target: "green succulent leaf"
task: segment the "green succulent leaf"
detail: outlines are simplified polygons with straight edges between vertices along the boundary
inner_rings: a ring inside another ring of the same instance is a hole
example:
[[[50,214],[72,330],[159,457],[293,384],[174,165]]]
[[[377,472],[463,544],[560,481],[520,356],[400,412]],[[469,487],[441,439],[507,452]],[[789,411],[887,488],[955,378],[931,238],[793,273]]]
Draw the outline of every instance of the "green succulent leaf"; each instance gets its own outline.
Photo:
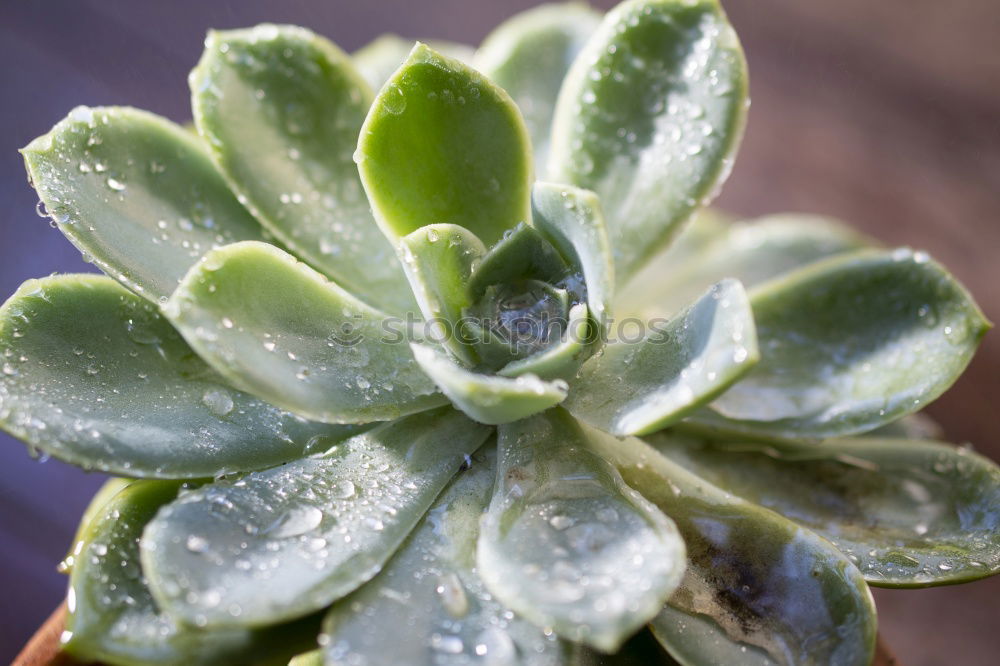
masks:
[[[406,39],[394,34],[383,34],[355,52],[351,56],[359,72],[373,89],[379,90],[407,58],[414,45],[414,40]],[[444,40],[421,40],[436,51],[454,59],[469,63],[473,61],[474,49],[468,45]]]
[[[481,515],[488,504],[496,477],[495,453],[484,449],[472,458],[471,468],[455,478],[383,571],[361,589],[335,604],[324,621],[322,642],[328,664],[403,664],[414,666],[438,664],[444,659],[457,664],[475,662],[555,666],[568,663],[572,648],[524,619],[518,618],[488,591],[475,570],[475,551]],[[386,641],[386,627],[394,627],[393,641]]]
[[[1000,571],[1000,469],[990,461],[967,450],[935,442],[892,439],[859,438],[827,441],[823,445],[791,444],[778,448],[728,442],[712,443],[659,434],[651,442],[664,455],[703,478],[757,504],[773,510],[827,538],[853,561],[871,585],[890,587],[916,587],[963,582],[992,575]]]
[[[84,550],[84,540],[87,535],[87,528],[100,514],[106,504],[122,490],[134,481],[130,479],[113,477],[106,480],[91,499],[82,515],[72,542],[71,548],[64,559],[58,565],[57,570],[61,573],[67,574],[71,573],[77,558]]]
[[[640,627],[651,619],[676,587],[684,572],[685,548],[674,524],[624,482],[615,469],[591,450],[588,437],[565,411],[554,410],[520,422],[500,425],[496,489],[484,519],[477,552],[478,571],[495,597],[519,614],[541,626],[552,627],[560,636],[612,653]]]
[[[871,430],[922,408],[948,388],[967,366],[981,337],[990,326],[968,293],[941,266],[922,253],[901,249],[890,252],[864,251],[831,258],[762,285],[750,295],[763,359],[749,375],[708,407],[691,418],[695,424],[715,430],[764,438],[798,439],[840,436]]]
[[[76,108],[50,131],[22,149],[29,176],[47,212],[67,238],[104,272],[153,302],[167,298],[190,267],[211,248],[242,240],[263,240],[263,230],[230,191],[198,139],[179,126],[150,113],[126,107]]]
[[[543,174],[546,168],[551,127],[559,90],[570,67],[579,52],[600,23],[601,15],[582,1],[546,4],[518,13],[497,27],[483,42],[474,59],[475,67],[509,93],[520,109],[529,132],[534,153],[536,173]]]
[[[464,310],[473,304],[470,286],[470,280],[476,267],[486,253],[486,248],[476,236],[463,227],[450,224],[426,225],[399,240],[404,269],[425,320],[451,328],[437,333],[442,345],[457,358],[471,366],[477,362],[475,353],[465,340],[460,324]]]
[[[353,158],[359,131],[373,99],[372,91],[356,71],[349,57],[328,41],[301,27],[265,24],[249,29],[209,33],[201,60],[190,76],[195,121],[221,171],[261,223],[299,256],[360,298],[394,313],[412,310],[414,304],[393,249],[375,224]]]
[[[203,362],[152,305],[102,275],[66,275],[28,281],[0,309],[0,427],[49,455],[85,468],[127,476],[166,478],[200,478],[237,470],[260,469],[296,459],[318,445],[327,447],[352,433],[351,428],[308,422],[247,394],[234,390]]]
[[[835,255],[861,249],[874,243],[838,222],[819,216],[800,214],[776,214],[745,222],[726,223],[713,216],[700,214],[681,234],[671,247],[654,258],[625,285],[618,296],[616,304],[620,312],[645,317],[663,316],[678,311],[710,285],[726,277],[738,278],[747,289],[811,263]]]
[[[474,300],[481,299],[488,287],[500,284],[509,284],[518,280],[532,279],[547,283],[556,284],[565,278],[569,272],[569,267],[558,251],[535,227],[522,223],[506,233],[490,250],[482,259],[472,276],[469,285],[469,292]]]
[[[586,304],[580,303],[569,309],[565,328],[559,340],[553,342],[546,348],[527,357],[512,361],[499,370],[497,374],[506,377],[515,377],[532,374],[544,379],[560,379],[567,380],[574,375],[581,364],[586,360],[588,352],[587,344],[590,340],[590,329],[591,321]]]
[[[746,294],[738,281],[727,279],[714,286],[696,302],[670,320],[652,320],[656,328],[637,341],[619,340],[604,347],[602,353],[584,364],[565,403],[567,409],[584,422],[616,435],[645,434],[662,428],[682,418],[698,407],[711,401],[749,372],[760,359],[753,316]]]
[[[941,439],[944,435],[944,429],[927,415],[923,413],[913,413],[905,416],[897,420],[870,431],[863,433],[863,437],[870,437],[886,439],[909,439],[932,440]]]
[[[524,374],[513,378],[495,375],[483,374],[463,368],[430,346],[419,344],[412,344],[413,355],[419,365],[455,406],[475,421],[486,424],[498,424],[517,420],[545,410],[566,399],[567,387],[564,380],[545,381],[532,374]]]
[[[553,128],[548,177],[552,181],[571,183],[598,193],[608,217],[617,274],[623,280],[670,240],[684,221],[709,200],[729,172],[746,118],[748,81],[745,61],[738,39],[717,0],[627,0],[610,12],[575,60],[560,91]]]
[[[414,361],[402,330],[394,330],[386,314],[372,308],[278,248],[261,243],[246,242],[225,247],[211,252],[191,270],[162,310],[202,358],[235,385],[252,394],[302,416],[321,422],[358,423],[387,420],[444,404],[444,399]]]
[[[317,649],[294,656],[289,662],[288,666],[323,666],[323,654],[321,649]]]
[[[531,154],[527,132],[516,106],[505,92],[476,71],[419,43],[401,68],[379,92],[361,131],[356,157],[360,174],[376,217],[384,233],[392,240],[432,223],[458,224],[468,229],[489,246],[499,240],[505,230],[530,219]]]
[[[307,615],[348,594],[378,573],[461,465],[485,441],[490,429],[475,424],[449,407],[388,423],[338,444],[324,454],[233,480],[220,481],[186,493],[159,512],[143,533],[142,563],[155,598],[167,612],[184,622],[198,626],[262,626]]]
[[[594,430],[590,436],[596,450],[619,469],[624,479],[675,521],[687,546],[688,566],[684,579],[663,610],[651,623],[655,635],[680,664],[776,665],[808,664],[867,666],[872,660],[876,635],[875,607],[866,583],[849,559],[824,539],[773,512],[743,500],[694,475],[635,438],[619,440]]]
[[[253,631],[240,628],[206,631],[180,624],[160,611],[149,591],[139,565],[139,541],[143,528],[161,506],[175,498],[179,483],[159,481],[138,481],[121,488],[82,524],[78,550],[78,560],[70,579],[67,616],[62,649],[82,661],[98,661],[122,665],[209,665],[286,664],[290,656],[313,641],[318,623],[314,617],[291,624]]]
[[[540,231],[580,273],[585,286],[587,303],[598,329],[605,328],[611,315],[611,298],[614,291],[614,265],[608,232],[598,199],[592,192],[569,186],[540,182],[535,185],[532,198],[533,222]]]

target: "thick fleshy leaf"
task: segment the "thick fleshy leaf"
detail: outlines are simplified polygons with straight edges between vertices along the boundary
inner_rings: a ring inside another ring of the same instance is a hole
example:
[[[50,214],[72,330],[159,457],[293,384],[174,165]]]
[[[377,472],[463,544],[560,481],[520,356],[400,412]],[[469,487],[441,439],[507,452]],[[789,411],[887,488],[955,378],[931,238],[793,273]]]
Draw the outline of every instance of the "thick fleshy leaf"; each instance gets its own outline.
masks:
[[[324,621],[322,640],[327,664],[403,664],[414,666],[441,664],[514,664],[555,666],[570,663],[571,647],[527,621],[517,617],[487,590],[475,568],[475,552],[481,515],[488,504],[496,478],[495,451],[485,450],[472,458],[470,470],[461,472],[428,512],[423,521],[380,574],[356,592],[334,605]],[[393,628],[392,640],[386,640],[386,628]]]
[[[465,459],[479,447],[489,434],[489,429],[473,423],[449,407],[388,423],[333,447],[327,453],[238,479],[217,482],[186,493],[159,512],[143,533],[143,566],[156,599],[169,614],[196,626],[261,626],[309,614],[344,596],[374,576],[411,531]]]
[[[614,291],[614,266],[608,232],[599,202],[592,192],[568,186],[541,182],[535,185],[532,197],[533,223],[580,273],[585,286],[587,302],[591,313],[599,327],[604,327],[611,316],[611,297]]]
[[[504,231],[530,218],[531,155],[526,129],[516,106],[505,92],[476,71],[419,43],[401,68],[380,91],[363,125],[355,158],[377,221],[391,241],[430,223],[457,224],[469,229],[489,247],[499,240]]]
[[[352,157],[359,131],[373,99],[373,92],[356,71],[349,57],[328,41],[301,27],[265,24],[249,29],[209,33],[201,60],[190,76],[194,119],[221,171],[261,223],[290,249],[352,293],[370,303],[397,314],[413,309],[413,300],[393,249],[375,224]]]
[[[807,264],[838,254],[869,247],[875,243],[832,219],[806,214],[778,214],[744,222],[724,223],[711,216],[699,215],[670,248],[653,259],[623,287],[616,302],[619,312],[649,318],[677,312],[710,285],[727,277],[739,279],[747,289]]]
[[[588,436],[565,411],[553,410],[537,417],[500,427],[496,490],[483,522],[477,553],[479,572],[495,597],[519,614],[541,626],[551,627],[561,636],[611,653],[656,613],[681,580],[685,564],[685,546],[673,523],[623,481],[616,470],[591,450]]]
[[[425,373],[431,377],[438,387],[458,409],[476,421],[487,424],[498,424],[517,420],[545,410],[557,404],[567,397],[567,383],[561,380],[545,381],[532,374],[524,374],[514,378],[482,374],[463,368],[438,351],[426,345],[412,344],[413,356]]]
[[[1000,467],[968,450],[934,442],[897,439],[860,438],[828,441],[821,446],[805,444],[763,448],[759,445],[722,442],[715,444],[665,434],[655,436],[651,443],[663,454],[703,478],[746,499],[773,510],[829,539],[857,565],[871,585],[891,587],[917,587],[964,582],[1000,572]]]
[[[748,74],[739,41],[717,0],[627,0],[611,11],[575,60],[560,91],[553,127],[548,179],[574,184],[597,192],[608,216],[618,278],[626,279],[673,236],[695,209],[706,204],[728,174],[746,119]]]
[[[91,499],[82,515],[72,542],[70,550],[56,568],[60,573],[69,574],[72,570],[77,558],[84,549],[84,540],[86,536],[86,529],[94,519],[98,517],[106,504],[119,492],[132,483],[132,479],[112,477],[105,481]]]
[[[406,39],[394,34],[383,34],[351,55],[358,70],[372,88],[378,90],[406,60],[414,45],[414,40]],[[473,61],[474,49],[468,45],[441,40],[421,40],[435,50],[449,57],[468,63]]]
[[[620,440],[593,430],[591,439],[599,453],[621,470],[623,478],[676,522],[687,546],[688,567],[681,585],[652,624],[655,635],[681,664],[714,664],[867,666],[872,658],[876,634],[875,607],[865,580],[849,559],[824,539],[773,512],[743,500],[694,475],[635,438]]]
[[[469,284],[469,291],[473,298],[479,300],[489,286],[500,284],[509,284],[519,280],[532,279],[552,284],[556,284],[564,280],[570,272],[568,265],[557,250],[535,227],[525,224],[518,224],[515,228],[506,233],[490,250],[476,269]]]
[[[924,253],[901,249],[890,252],[864,251],[832,258],[759,286],[751,295],[762,359],[749,375],[691,420],[700,425],[721,431],[767,438],[822,438],[869,431],[922,408],[950,386],[968,364],[981,337],[990,326],[966,290]]]
[[[150,113],[123,107],[89,108],[79,106],[49,132],[22,149],[29,176],[47,212],[70,241],[107,274],[153,302],[167,297],[192,265],[211,248],[242,240],[263,240],[263,230],[231,192],[197,138],[179,126]]]
[[[139,563],[139,541],[143,528],[163,504],[174,499],[178,489],[177,482],[139,481],[122,488],[81,527],[78,561],[71,576],[67,602],[69,612],[62,637],[63,649],[79,659],[125,665],[209,665],[286,664],[291,655],[313,642],[318,623],[315,618],[255,631],[240,629],[205,631],[179,624],[159,610],[147,587]]]
[[[724,280],[712,288],[696,302],[671,320],[653,320],[655,329],[634,342],[623,338],[604,347],[603,351],[584,365],[574,382],[565,406],[575,416],[593,426],[617,435],[645,434],[662,428],[682,418],[698,407],[714,399],[753,368],[760,358],[752,311],[742,286],[737,280]]]
[[[346,427],[309,422],[232,388],[196,355],[184,340],[150,304],[106,277],[94,275],[67,275],[27,281],[0,310],[0,427],[34,447],[57,458],[86,468],[128,476],[167,478],[199,478],[239,470],[261,469],[295,459],[318,447],[321,451],[353,432]]]
[[[863,434],[864,437],[886,438],[893,439],[909,439],[936,440],[944,437],[944,429],[926,414],[921,412],[907,415],[897,420]]]
[[[589,353],[587,346],[591,339],[589,310],[585,304],[579,303],[569,309],[564,332],[560,339],[551,343],[549,347],[528,357],[510,362],[496,373],[505,377],[516,377],[530,373],[544,379],[562,379],[567,381],[574,375]]]
[[[289,662],[288,666],[323,666],[323,654],[321,649],[317,649],[294,656]]]
[[[473,304],[469,285],[471,276],[486,251],[481,241],[464,227],[448,224],[426,225],[399,240],[399,244],[405,272],[425,320],[439,326],[435,338],[457,358],[472,366],[477,360],[460,327],[463,310]]]
[[[386,314],[374,309],[281,250],[267,244],[247,242],[216,249],[190,271],[162,311],[201,356],[232,383],[250,393],[304,417],[323,422],[358,423],[387,420],[434,407],[446,402],[414,361],[401,331],[393,331]]]
[[[534,153],[536,173],[543,174],[546,168],[551,127],[558,93],[569,68],[587,40],[600,23],[601,15],[582,2],[567,2],[541,5],[514,15],[495,29],[484,41],[475,55],[474,66],[509,93],[520,109],[529,132]]]

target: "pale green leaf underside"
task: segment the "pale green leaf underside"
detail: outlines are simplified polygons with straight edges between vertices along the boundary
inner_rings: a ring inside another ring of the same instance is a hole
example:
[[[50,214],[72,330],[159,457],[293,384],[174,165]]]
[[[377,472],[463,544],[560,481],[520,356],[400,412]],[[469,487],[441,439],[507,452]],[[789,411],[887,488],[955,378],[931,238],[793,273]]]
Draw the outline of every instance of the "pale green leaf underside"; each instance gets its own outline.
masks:
[[[683,581],[652,625],[655,635],[680,663],[693,666],[704,664],[867,666],[872,658],[876,634],[875,606],[863,578],[847,557],[821,537],[772,512],[742,500],[696,476],[633,437],[622,441],[592,430],[591,439],[600,454],[620,469],[625,480],[676,522],[687,546],[688,567]]]
[[[444,399],[416,364],[404,339],[384,326],[386,315],[367,305],[283,251],[263,243],[240,243],[214,251],[190,271],[162,311],[201,356],[239,388],[309,419],[325,422],[360,423],[391,419],[444,404]]]
[[[611,11],[577,57],[563,85],[556,108],[547,178],[556,182],[568,182],[597,192],[607,213],[618,278],[626,279],[649,257],[668,242],[695,209],[710,199],[729,171],[746,118],[747,82],[746,64],[738,41],[717,0],[628,0]]]
[[[564,400],[567,394],[565,381],[545,381],[532,374],[524,374],[514,378],[483,374],[463,368],[430,346],[413,343],[412,350],[417,363],[454,405],[474,420],[486,424],[499,424],[521,419],[549,408]]]
[[[630,341],[624,338],[604,347],[603,352],[586,363],[574,383],[564,406],[578,418],[593,426],[617,435],[645,434],[662,428],[684,417],[693,410],[715,398],[752,369],[759,359],[753,316],[746,294],[737,280],[724,280],[713,287],[694,304],[670,320],[653,320],[657,327],[640,340]]]
[[[154,302],[169,296],[190,266],[213,247],[243,240],[263,240],[263,230],[230,191],[197,138],[179,126],[152,114],[127,107],[76,108],[49,132],[22,149],[29,176],[49,214],[69,240],[107,274]]]
[[[260,469],[296,459],[314,447],[325,448],[352,432],[347,427],[308,422],[232,387],[204,363],[153,306],[106,277],[94,275],[64,275],[26,282],[0,311],[0,427],[49,455],[85,468],[129,476],[168,478],[200,478],[237,470]]]
[[[475,553],[480,517],[488,504],[496,477],[495,452],[485,450],[472,458],[472,467],[456,477],[382,572],[361,589],[335,604],[324,620],[322,640],[327,664],[348,666],[357,663],[419,666],[441,664],[524,664],[528,666],[557,666],[568,663],[572,648],[524,619],[513,617],[509,610],[487,591],[475,568]],[[387,640],[386,629],[392,628],[392,640]]]
[[[832,437],[868,431],[921,409],[944,391],[963,371],[989,325],[967,292],[942,267],[922,253],[901,249],[890,252],[863,251],[826,260],[766,283],[751,293],[762,359],[749,375],[691,420],[697,424],[730,433],[787,439]]]
[[[748,289],[792,270],[833,255],[860,249],[874,243],[832,219],[806,214],[777,214],[742,222],[727,223],[703,212],[691,222],[669,248],[655,257],[620,290],[616,304],[620,313],[649,318],[667,315],[678,311],[710,285],[726,277],[738,279]]]
[[[533,223],[539,230],[559,251],[563,256],[582,276],[586,290],[587,304],[598,328],[603,329],[611,315],[611,299],[614,292],[614,266],[607,226],[597,197],[591,192],[570,186],[540,182],[535,184],[532,195]]]
[[[391,34],[384,34],[353,53],[351,57],[358,71],[365,79],[373,90],[379,90],[407,58],[416,41]],[[468,63],[473,61],[474,49],[468,45],[444,40],[420,40],[438,52],[455,59]]]
[[[463,339],[462,332],[458,327],[464,309],[473,304],[469,287],[470,277],[486,251],[481,241],[464,227],[448,224],[436,224],[423,227],[401,238],[399,244],[403,267],[425,321],[439,326],[437,338],[456,357],[471,366],[477,362],[475,354]]]
[[[379,92],[361,131],[356,158],[363,182],[376,217],[384,233],[392,240],[432,223],[458,224],[468,229],[490,247],[509,229],[531,217],[529,207],[531,172],[530,145],[521,115],[507,94],[476,71],[419,43],[401,68]]]
[[[373,99],[372,91],[355,70],[348,56],[326,40],[303,28],[265,24],[250,29],[209,33],[202,58],[190,77],[194,119],[218,166],[260,222],[295,253],[355,295],[396,315],[413,309],[414,304],[393,249],[375,224],[353,160],[358,134]]]
[[[83,661],[98,661],[123,665],[213,665],[284,664],[296,650],[304,648],[314,638],[317,622],[313,619],[256,631],[235,628],[208,632],[179,624],[159,610],[146,585],[139,563],[139,538],[145,525],[162,505],[174,499],[178,486],[177,482],[139,481],[121,489],[82,524],[77,563],[71,577],[63,650]]]
[[[373,577],[415,526],[466,458],[482,444],[489,432],[448,407],[395,421],[344,441],[322,456],[303,459],[277,468],[207,485],[184,494],[161,511],[143,533],[143,566],[157,601],[172,615],[190,624],[213,626],[263,626],[318,611]]]
[[[475,55],[474,66],[509,93],[523,115],[532,143],[536,173],[545,174],[552,120],[560,87],[573,61],[601,20],[601,15],[582,2],[546,4],[518,13],[497,27],[484,41]]]
[[[962,582],[992,575],[1000,571],[1000,470],[992,462],[966,450],[935,442],[894,439],[861,438],[829,441],[821,445],[786,445],[779,448],[763,448],[759,445],[722,442],[714,446],[665,434],[651,440],[660,452],[699,476],[744,498],[782,514],[827,538],[857,565],[870,585],[893,587],[915,587]]]
[[[673,523],[623,481],[615,469],[590,449],[587,436],[565,411],[554,410],[520,422],[500,426],[497,480],[493,498],[483,519],[477,552],[478,571],[495,597],[521,615],[541,626],[552,627],[558,635],[611,653],[654,616],[681,579],[685,564],[685,546]]]

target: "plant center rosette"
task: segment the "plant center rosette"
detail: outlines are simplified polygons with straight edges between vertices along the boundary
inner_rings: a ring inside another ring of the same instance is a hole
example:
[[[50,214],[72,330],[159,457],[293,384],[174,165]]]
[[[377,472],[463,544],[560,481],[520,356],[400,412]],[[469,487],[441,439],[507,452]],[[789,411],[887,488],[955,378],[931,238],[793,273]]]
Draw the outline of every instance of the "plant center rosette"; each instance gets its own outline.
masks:
[[[211,34],[190,80],[195,132],[135,108],[80,108],[22,150],[32,182],[55,225],[106,275],[57,275],[27,282],[0,309],[0,426],[47,455],[114,476],[89,506],[63,570],[71,574],[63,649],[79,658],[115,664],[405,664],[586,664],[599,663],[766,664],[867,664],[872,658],[877,624],[869,586],[922,587],[984,578],[1000,569],[1000,469],[968,449],[942,443],[920,410],[960,376],[989,325],[965,289],[925,253],[881,247],[830,219],[783,214],[739,223],[706,207],[730,170],[746,117],[748,76],[739,41],[716,0],[628,0],[603,17],[581,4],[546,5],[513,17],[477,49],[383,37],[351,56],[304,28],[269,25]]]

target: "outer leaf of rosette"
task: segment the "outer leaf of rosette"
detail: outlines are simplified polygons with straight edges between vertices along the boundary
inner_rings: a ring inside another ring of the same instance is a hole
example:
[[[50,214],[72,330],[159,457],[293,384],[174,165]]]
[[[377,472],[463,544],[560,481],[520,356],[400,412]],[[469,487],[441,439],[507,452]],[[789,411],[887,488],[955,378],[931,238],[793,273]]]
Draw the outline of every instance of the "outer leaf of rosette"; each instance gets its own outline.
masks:
[[[330,42],[301,27],[265,24],[248,29],[210,32],[205,43],[205,51],[189,79],[195,121],[217,165],[243,201],[264,226],[301,258],[365,301],[398,315],[413,309],[413,301],[393,249],[377,228],[352,158],[362,124],[374,94],[355,69],[349,57]]]
[[[157,602],[167,613],[189,625],[261,627],[299,617],[324,609],[375,576],[418,523],[466,459],[487,439],[491,429],[476,424],[448,407],[389,422],[339,444],[323,455],[301,459],[283,466],[209,484],[182,494],[159,512],[143,533],[142,564]]]
[[[534,225],[558,250],[579,275],[590,312],[599,331],[605,331],[611,316],[611,299],[614,292],[614,264],[608,231],[598,198],[593,192],[566,185],[540,182],[535,184],[532,199]]]
[[[26,282],[0,309],[0,427],[42,452],[84,468],[133,477],[162,478],[200,478],[273,466],[328,447],[356,431],[352,428],[309,422],[253,396],[236,390],[201,360],[155,306],[106,277],[90,274],[54,276]]]
[[[486,37],[475,56],[474,65],[510,94],[523,115],[531,137],[537,174],[545,173],[552,122],[558,94],[566,74],[577,55],[601,21],[601,15],[583,2],[565,2],[540,5],[517,14],[505,21]]]
[[[414,40],[404,38],[394,34],[383,34],[354,52],[351,56],[359,72],[373,89],[379,90],[407,58],[414,45]],[[466,63],[473,63],[474,48],[465,44],[443,40],[420,40],[438,52]]]
[[[470,67],[418,43],[407,60],[379,92],[362,128],[355,159],[377,221],[391,242],[430,223],[460,224],[481,239],[486,246],[492,246],[509,229],[530,218],[531,154],[527,132],[519,112],[507,93]]]
[[[874,603],[863,577],[847,557],[826,540],[771,511],[737,497],[695,475],[635,438],[618,439],[592,429],[590,435],[596,451],[620,470],[623,479],[675,521],[687,546],[688,566],[683,581],[651,625],[657,638],[681,664],[730,664],[772,666],[806,663],[836,666],[868,666],[873,656],[877,629]]]
[[[435,224],[423,227],[401,238],[399,244],[403,267],[424,318],[425,324],[436,328],[432,336],[456,358],[469,365],[477,364],[476,355],[465,335],[461,322],[464,310],[474,303],[469,284],[473,274],[487,250],[476,236],[463,227],[450,224]]]
[[[612,652],[655,615],[680,582],[685,566],[685,546],[673,522],[624,482],[616,470],[590,447],[587,435],[565,411],[557,409],[499,428],[499,454],[496,485],[490,507],[484,517],[477,552],[478,571],[495,597],[525,618],[551,629],[567,640],[586,643],[602,651]]]
[[[826,441],[822,445],[789,443],[776,447],[730,440],[712,442],[665,433],[655,435],[650,441],[662,454],[710,482],[779,513],[830,540],[856,564],[870,585],[889,587],[919,587],[966,582],[1000,572],[1000,467],[969,450],[937,442],[867,437]]]
[[[641,326],[651,325],[653,329],[632,339],[623,319],[619,327],[621,337],[587,362],[573,381],[566,408],[583,422],[619,436],[653,432],[679,420],[701,406],[710,402],[751,371],[760,358],[753,316],[748,298],[741,284],[735,280],[723,280],[673,319],[633,320]]]
[[[726,277],[738,278],[747,289],[814,262],[836,255],[876,245],[874,241],[863,236],[842,223],[828,218],[798,213],[775,214],[747,221],[731,222],[717,219],[713,211],[704,211],[691,221],[669,248],[657,255],[621,288],[616,303],[619,315],[628,314],[646,317],[670,315],[678,311],[710,285]]]
[[[240,243],[215,250],[192,269],[162,311],[203,359],[235,385],[271,403],[318,422],[359,423],[393,419],[444,404],[444,399],[412,359],[402,322],[372,308],[282,250],[261,243]]]
[[[428,345],[412,344],[413,356],[420,366],[457,408],[476,421],[487,424],[497,424],[515,421],[545,410],[557,404],[567,397],[567,383],[561,380],[545,381],[532,374],[526,374],[515,377],[482,374],[463,368]]]
[[[458,474],[382,572],[365,586],[334,605],[325,618],[321,640],[328,664],[347,665],[351,663],[433,665],[444,659],[458,663],[522,663],[531,666],[569,666],[573,648],[527,620],[514,616],[510,609],[491,595],[476,571],[475,554],[481,516],[488,505],[496,478],[496,449],[488,445],[472,456],[470,468]],[[385,627],[395,627],[393,640],[386,641]]]
[[[691,425],[731,434],[764,439],[817,439],[866,432],[923,408],[951,385],[968,364],[982,337],[991,326],[967,291],[946,270],[923,253],[903,248],[892,251],[861,251],[829,258],[762,284],[750,294],[763,358],[750,374],[706,408],[690,415]]]
[[[205,631],[178,623],[160,610],[150,593],[140,568],[139,541],[143,529],[159,508],[175,498],[179,484],[175,482],[137,481],[119,489],[81,524],[77,560],[72,572],[67,600],[68,612],[61,649],[83,661],[97,661],[122,665],[175,664],[214,665],[281,664],[314,641],[318,623],[317,618],[308,618],[289,625],[280,625],[258,630],[232,629]]]
[[[45,209],[68,239],[104,272],[137,293],[155,302],[170,295],[189,268],[213,247],[244,240],[264,240],[264,231],[230,190],[197,137],[165,119],[143,111],[126,107],[91,108],[79,106],[47,134],[39,137],[22,150],[28,174]]]
[[[665,246],[694,211],[713,197],[728,173],[745,123],[748,85],[745,59],[736,35],[717,0],[627,0],[610,12],[575,60],[562,87],[556,108],[547,178],[596,191],[608,216],[618,278],[625,280],[661,247]]]

